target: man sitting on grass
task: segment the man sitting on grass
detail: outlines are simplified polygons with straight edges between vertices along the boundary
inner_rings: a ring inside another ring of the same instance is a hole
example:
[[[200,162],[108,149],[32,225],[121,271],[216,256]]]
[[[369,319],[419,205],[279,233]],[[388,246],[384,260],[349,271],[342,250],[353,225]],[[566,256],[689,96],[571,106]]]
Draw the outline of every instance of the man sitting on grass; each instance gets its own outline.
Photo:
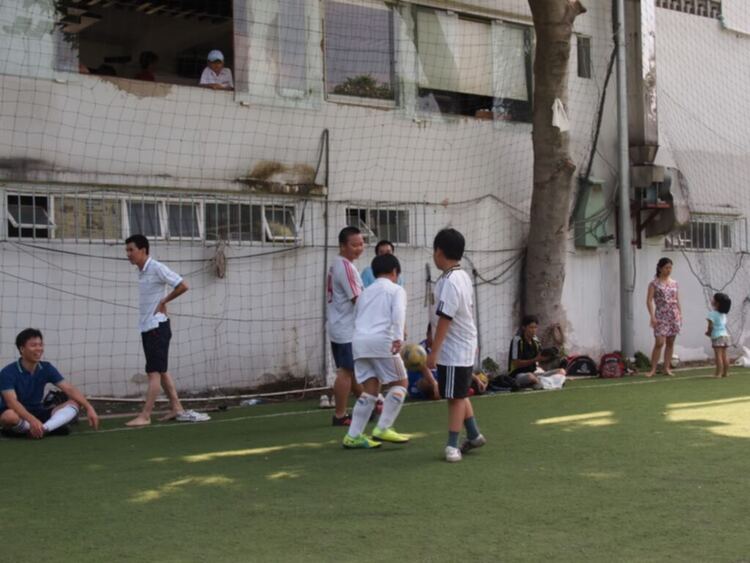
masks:
[[[80,408],[85,408],[90,427],[98,429],[99,419],[95,410],[82,393],[73,385],[65,380],[52,363],[41,361],[44,350],[42,334],[38,329],[29,328],[20,332],[16,338],[16,346],[21,354],[19,359],[0,370],[0,425],[4,436],[29,436],[38,440],[49,434],[67,435],[69,431],[67,425],[78,415]],[[55,385],[70,398],[54,408],[46,408],[42,402],[46,384]]]
[[[539,321],[535,315],[525,315],[522,320],[521,327],[511,341],[508,359],[508,369],[510,377],[514,379],[518,389],[531,388],[538,390],[544,388],[539,378],[556,375],[566,375],[565,370],[557,369],[546,371],[539,366],[539,362],[543,362],[552,359],[552,350],[543,350],[537,335]]]

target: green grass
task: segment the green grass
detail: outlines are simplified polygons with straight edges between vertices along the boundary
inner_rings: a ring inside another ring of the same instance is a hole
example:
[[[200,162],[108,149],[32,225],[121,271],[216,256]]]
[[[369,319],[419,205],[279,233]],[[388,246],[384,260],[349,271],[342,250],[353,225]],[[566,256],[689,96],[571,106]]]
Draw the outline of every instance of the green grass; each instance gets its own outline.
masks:
[[[750,379],[740,372],[724,381],[703,377],[709,370],[696,370],[671,378],[572,382],[563,391],[489,396],[473,401],[479,423],[490,443],[455,465],[441,461],[447,415],[445,403],[418,403],[403,409],[397,428],[417,434],[407,446],[386,445],[375,451],[345,451],[339,446],[343,430],[329,426],[330,412],[282,404],[231,410],[202,425],[156,425],[140,430],[121,429],[122,420],[108,420],[102,433],[83,432],[83,425],[69,438],[0,441],[2,480],[0,560],[102,562],[137,561],[181,562],[196,561],[734,561],[750,559],[747,513],[749,500]]]

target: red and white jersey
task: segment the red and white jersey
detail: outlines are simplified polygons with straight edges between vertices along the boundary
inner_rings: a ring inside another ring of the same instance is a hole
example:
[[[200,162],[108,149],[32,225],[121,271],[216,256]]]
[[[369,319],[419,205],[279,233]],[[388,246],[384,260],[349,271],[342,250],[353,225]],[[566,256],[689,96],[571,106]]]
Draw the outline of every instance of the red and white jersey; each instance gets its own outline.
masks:
[[[353,337],[355,321],[355,305],[353,301],[363,292],[363,285],[359,274],[353,263],[339,254],[334,259],[328,271],[327,282],[327,327],[330,340],[336,343],[350,343]]]
[[[355,329],[352,344],[353,355],[354,359],[367,358],[388,358],[394,355],[391,351],[392,345],[395,340],[403,340],[407,301],[405,289],[387,279],[381,277],[365,289],[356,304],[356,310]]]

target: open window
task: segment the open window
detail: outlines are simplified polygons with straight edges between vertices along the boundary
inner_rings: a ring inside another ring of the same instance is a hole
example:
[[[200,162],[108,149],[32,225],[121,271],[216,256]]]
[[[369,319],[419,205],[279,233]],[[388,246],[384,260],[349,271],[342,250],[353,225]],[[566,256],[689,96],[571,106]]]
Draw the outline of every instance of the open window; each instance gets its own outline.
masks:
[[[395,105],[396,94],[393,15],[391,6],[382,1],[354,0],[325,0],[325,57],[326,93],[331,100],[366,100]]]
[[[298,240],[295,218],[295,210],[293,206],[275,205],[264,205],[264,228],[267,241],[274,242],[294,242]]]
[[[418,64],[418,106],[421,111],[473,116],[491,116],[493,112],[502,119],[518,121],[530,121],[531,89],[531,28],[461,15],[451,12],[420,7],[416,9],[415,23]]]
[[[201,73],[206,66],[207,54],[214,49],[222,50],[226,68],[233,68],[233,45],[232,0],[97,0],[85,2],[78,0],[57,0],[56,5],[58,24],[71,41],[77,45],[82,72],[175,84],[198,85]]]
[[[384,209],[352,208],[346,208],[347,225],[359,228],[368,244],[373,244],[379,240],[388,240],[396,244],[409,244],[409,214],[408,210]]]
[[[55,225],[50,215],[49,197],[32,195],[7,195],[7,204],[8,236],[12,238],[51,238]]]

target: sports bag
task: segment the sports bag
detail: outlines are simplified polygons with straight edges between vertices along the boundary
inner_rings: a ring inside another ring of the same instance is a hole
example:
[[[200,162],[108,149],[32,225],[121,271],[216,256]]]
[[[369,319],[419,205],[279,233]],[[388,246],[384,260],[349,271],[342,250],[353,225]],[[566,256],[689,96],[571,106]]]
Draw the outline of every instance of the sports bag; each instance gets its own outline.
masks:
[[[618,352],[613,352],[604,355],[601,357],[599,367],[599,374],[601,378],[618,378],[625,375],[625,364],[622,355]]]
[[[575,375],[596,376],[598,372],[597,366],[595,362],[591,357],[584,355],[569,355],[561,361],[560,367],[566,370],[567,375]]]

